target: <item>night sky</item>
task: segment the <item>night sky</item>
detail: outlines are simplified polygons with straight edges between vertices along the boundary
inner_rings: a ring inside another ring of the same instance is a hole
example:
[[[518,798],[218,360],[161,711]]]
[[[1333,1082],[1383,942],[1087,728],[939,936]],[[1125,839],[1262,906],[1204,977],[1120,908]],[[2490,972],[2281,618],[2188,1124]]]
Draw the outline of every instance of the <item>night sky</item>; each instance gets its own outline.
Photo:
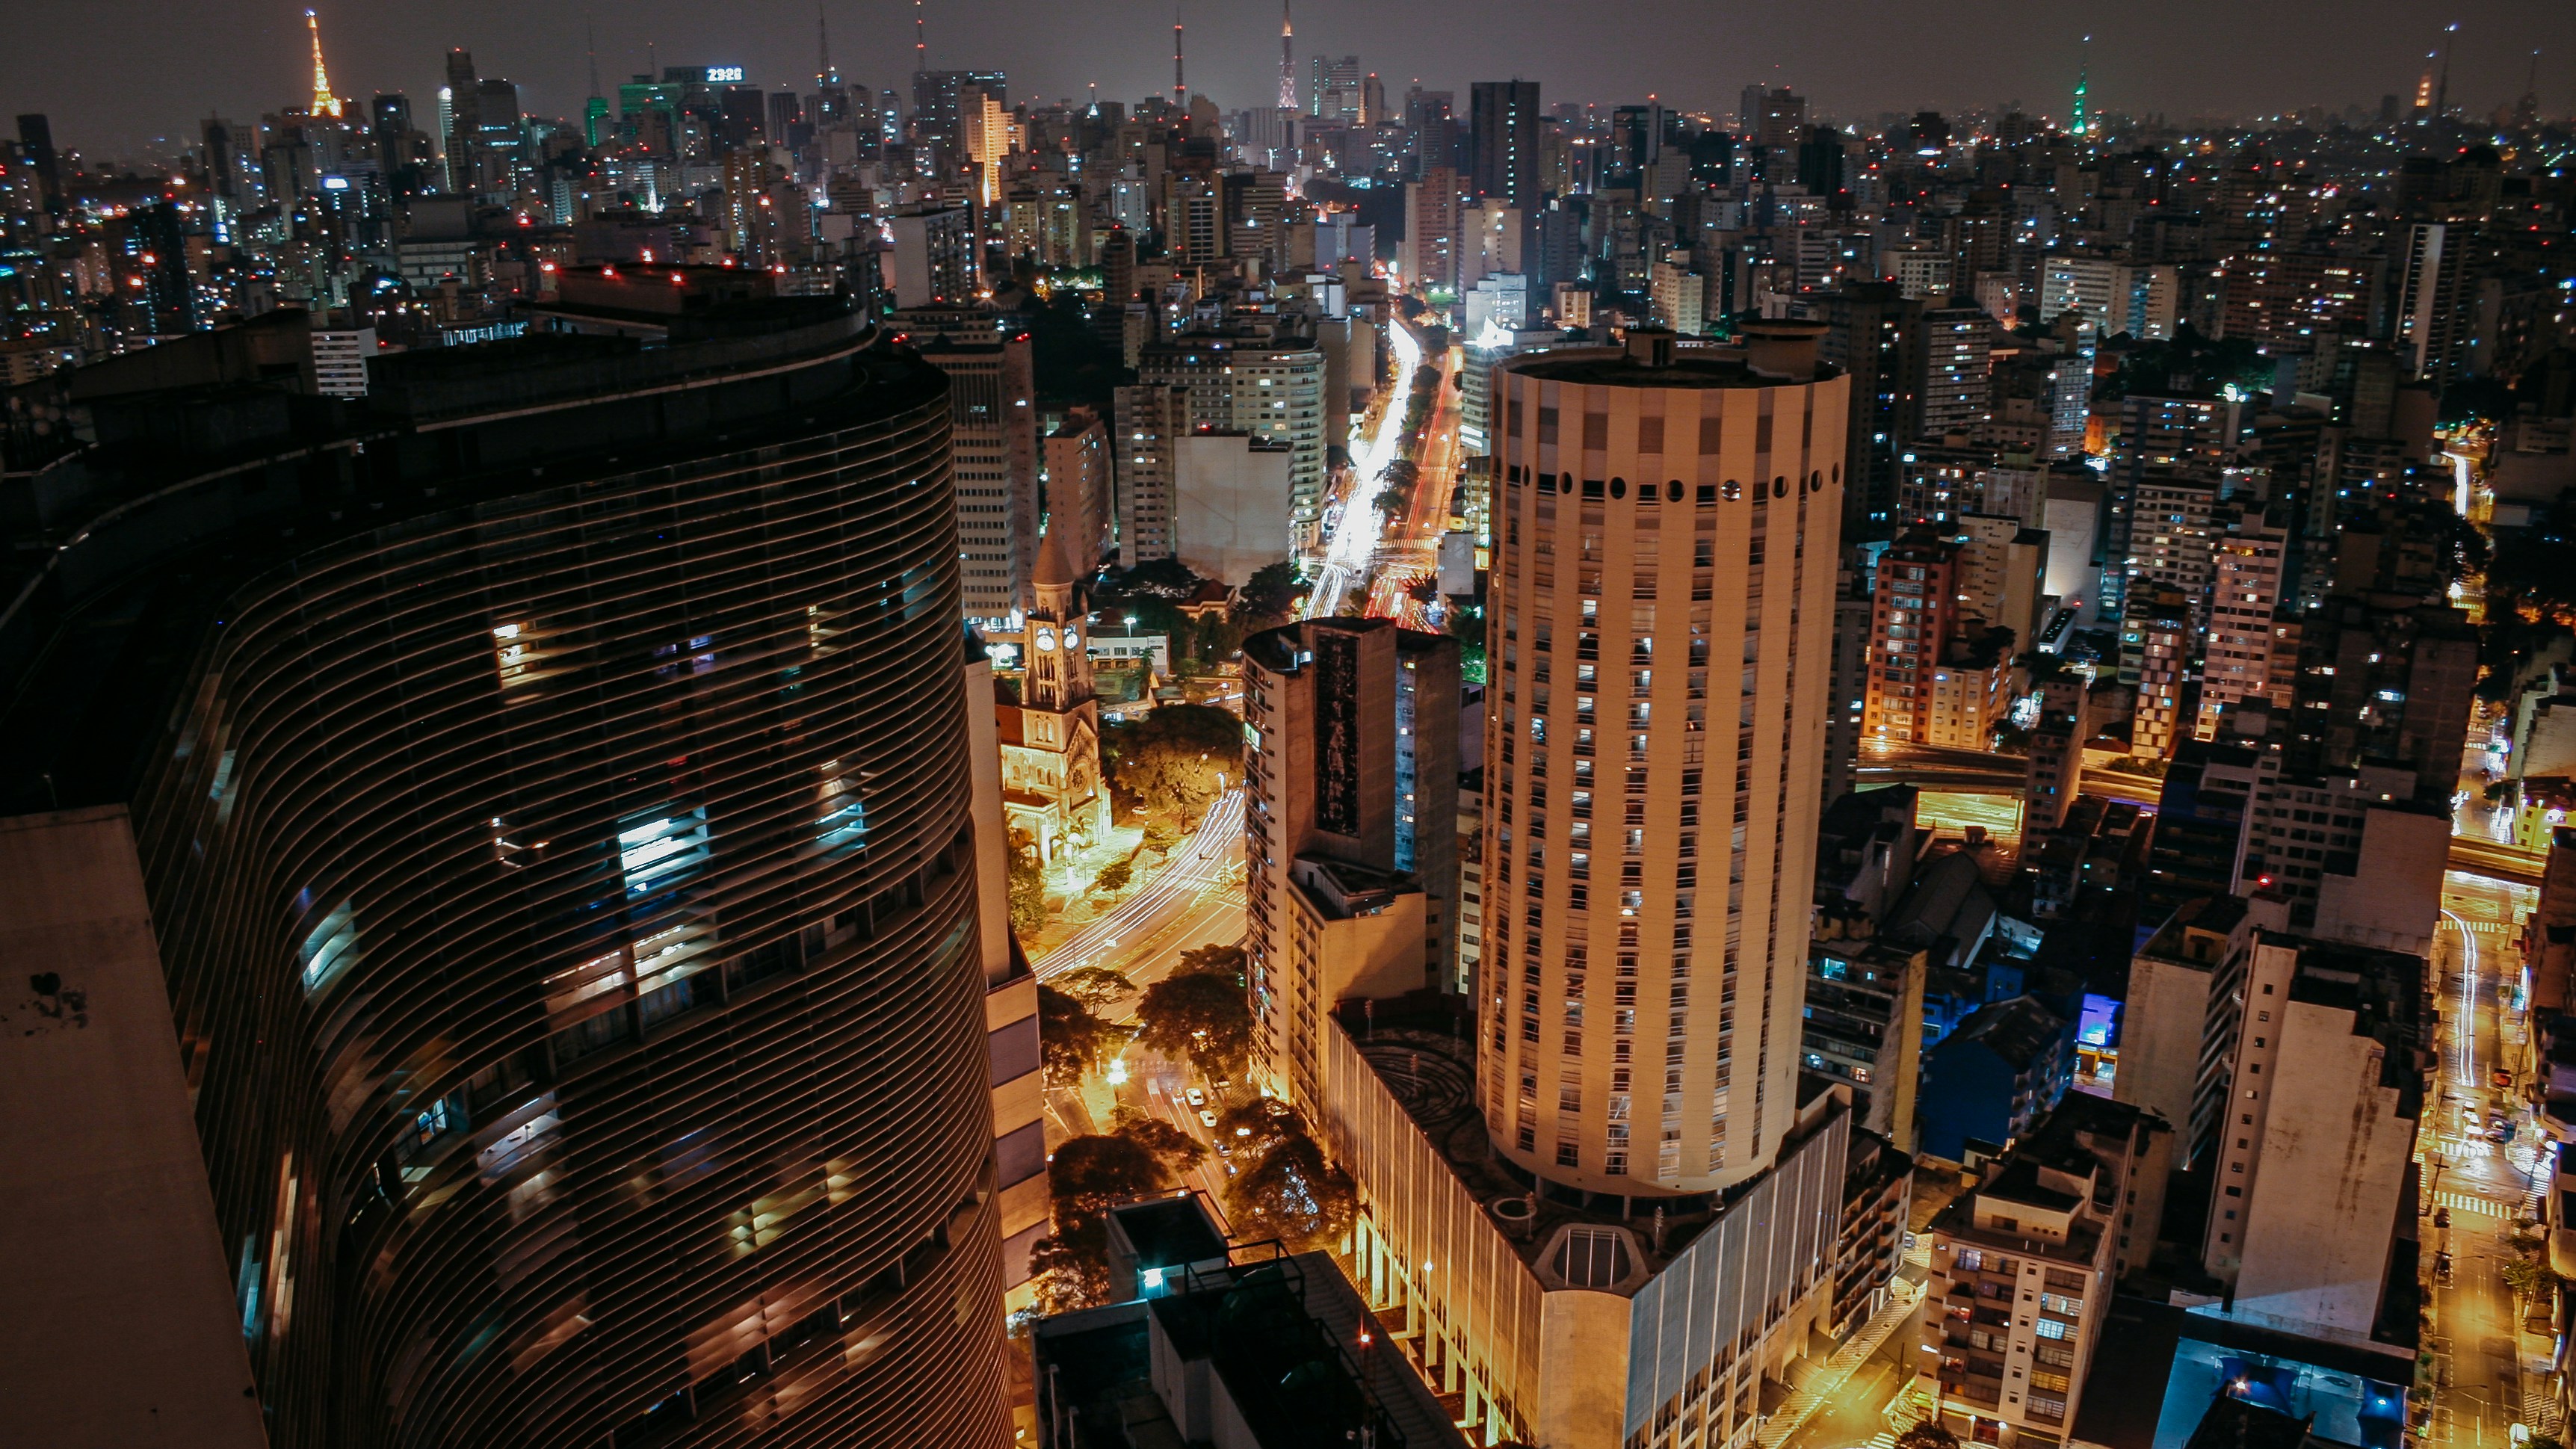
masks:
[[[2544,115],[2576,110],[2576,4],[2569,0],[2457,0],[2446,7],[2393,0],[2140,0],[2136,3],[1933,0],[1615,0],[1587,5],[1554,0],[1296,0],[1300,86],[1307,55],[1356,53],[1396,98],[1411,81],[1460,93],[1475,79],[1538,78],[1545,100],[1636,101],[1651,91],[1676,107],[1728,113],[1741,86],[1759,78],[1809,94],[1821,114],[1870,122],[1882,111],[1964,108],[2010,101],[2062,120],[2082,33],[2093,33],[2092,90],[2099,109],[2187,117],[2377,102],[2410,91],[2445,22],[2461,23],[2450,88],[2454,102],[2481,114],[2521,93],[2531,51],[2542,51],[2539,90]],[[210,111],[247,123],[308,93],[301,0],[214,4],[143,0],[10,0],[0,14],[0,114],[50,112],[58,144],[110,154],[154,136],[189,136]],[[406,89],[429,110],[447,46],[470,48],[482,73],[518,80],[531,112],[576,116],[586,91],[582,5],[468,0],[405,5],[317,0],[335,89],[345,96]],[[1169,4],[1085,0],[932,0],[927,9],[932,67],[1006,69],[1013,99],[1079,97],[1096,81],[1104,98],[1131,99],[1170,85]],[[793,0],[631,0],[595,8],[604,84],[645,69],[648,40],[664,64],[745,64],[754,83],[811,89],[817,11]],[[1228,109],[1274,101],[1279,12],[1275,0],[1188,0],[1189,80]],[[912,6],[899,0],[827,0],[833,55],[845,78],[882,88],[912,71]]]

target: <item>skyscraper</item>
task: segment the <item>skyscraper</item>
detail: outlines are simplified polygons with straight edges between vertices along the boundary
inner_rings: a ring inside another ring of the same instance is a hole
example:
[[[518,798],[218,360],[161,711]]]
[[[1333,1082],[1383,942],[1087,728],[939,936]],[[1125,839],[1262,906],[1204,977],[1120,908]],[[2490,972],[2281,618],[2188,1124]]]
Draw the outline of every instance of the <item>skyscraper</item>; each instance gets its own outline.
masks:
[[[470,52],[460,47],[451,49],[446,56],[445,131],[442,141],[446,148],[447,188],[452,195],[471,196],[477,187],[476,146],[480,131],[478,103],[479,84]]]
[[[1174,494],[1177,480],[1179,439],[1190,430],[1192,389],[1172,383],[1151,383],[1115,389],[1112,444],[1118,561],[1122,569],[1175,555]]]
[[[1303,1102],[1323,1101],[1323,1016],[1350,995],[1393,996],[1442,985],[1457,940],[1457,836],[1459,648],[1454,638],[1403,630],[1386,620],[1314,619],[1257,634],[1246,641],[1248,976],[1266,1070]]]
[[[1844,379],[1816,363],[1814,323],[1752,321],[1742,349],[1677,348],[1672,334],[1636,327],[1623,348],[1519,354],[1496,366],[1496,563],[1492,574],[1474,1016],[1432,993],[1324,1001],[1317,1029],[1324,1134],[1367,1202],[1353,1236],[1354,1270],[1376,1292],[1415,1307],[1468,1423],[1487,1437],[1586,1449],[1678,1442],[1744,1445],[1757,1432],[1756,1380],[1836,1319],[1836,1245],[1853,1111],[1845,1086],[1796,1100],[1843,459]],[[1272,1089],[1301,1093],[1293,1044]]]
[[[911,335],[925,359],[948,375],[956,476],[956,542],[960,564],[960,600],[966,617],[1006,628],[1010,615],[1028,605],[1030,581],[1040,542],[1039,455],[1031,342],[1025,333],[998,330],[999,316],[986,308],[901,309],[892,320]]]
[[[1489,707],[1486,899],[1517,903],[1486,935],[1479,1091],[1499,1153],[1546,1182],[1598,1192],[1721,1190],[1767,1169],[1792,1118],[1831,646],[1843,469],[1845,379],[1817,367],[1812,323],[1751,323],[1746,354],[1674,351],[1669,334],[1633,333],[1628,352],[1533,353],[1497,368],[1502,529],[1492,587],[1499,708]]]
[[[1533,81],[1475,82],[1471,88],[1471,190],[1479,196],[1501,196],[1525,213],[1539,203],[1538,163],[1541,110],[1539,82]]]
[[[17,116],[17,126],[21,145],[35,171],[42,204],[49,215],[59,217],[65,213],[66,204],[61,191],[58,157],[53,144],[48,117],[41,113],[23,113]]]
[[[5,1036],[0,1090],[19,1103],[86,1083],[90,1111],[5,1137],[9,1231],[54,1244],[58,1266],[19,1275],[6,1319],[46,1326],[53,1374],[150,1373],[173,1393],[61,1396],[16,1424],[34,1443],[134,1442],[170,1422],[239,1424],[267,1445],[737,1443],[747,1423],[780,1443],[1006,1444],[991,1094],[943,377],[905,353],[869,348],[865,320],[838,300],[688,308],[661,349],[619,355],[621,387],[687,389],[701,407],[644,415],[551,347],[495,342],[462,374],[422,352],[380,360],[361,453],[333,417],[261,404],[279,385],[250,364],[293,336],[187,338],[87,370],[78,406],[104,438],[167,425],[225,430],[227,471],[140,449],[90,463],[131,499],[59,550],[65,588],[1,627],[15,705],[0,714],[11,887],[8,978],[103,1006],[78,1029]],[[635,305],[715,278],[571,273],[550,316]]]

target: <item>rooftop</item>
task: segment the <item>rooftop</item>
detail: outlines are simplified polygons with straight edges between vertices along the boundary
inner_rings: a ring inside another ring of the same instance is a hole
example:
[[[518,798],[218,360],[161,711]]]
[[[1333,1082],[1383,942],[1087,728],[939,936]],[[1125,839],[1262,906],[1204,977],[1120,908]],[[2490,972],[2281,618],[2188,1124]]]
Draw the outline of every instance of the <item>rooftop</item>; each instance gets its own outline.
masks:
[[[1180,1449],[1214,1424],[1210,1403],[1189,1398],[1201,1376],[1184,1371],[1155,1378],[1156,1361],[1167,1353],[1175,1369],[1204,1363],[1260,1449],[1345,1449],[1352,1443],[1373,1443],[1384,1449],[1462,1449],[1466,1442],[1442,1405],[1326,1254],[1277,1255],[1273,1246],[1238,1249],[1226,1268],[1183,1272],[1164,1296],[1039,1320],[1032,1334],[1042,1395],[1055,1394],[1071,1430],[1058,1449]]]
[[[252,579],[339,543],[474,524],[484,506],[502,499],[576,495],[589,480],[650,468],[671,473],[776,444],[781,425],[810,432],[859,426],[938,395],[946,381],[911,354],[876,346],[863,317],[829,299],[755,299],[747,333],[716,325],[706,336],[648,348],[631,339],[541,336],[382,358],[370,396],[344,401],[298,391],[286,323],[219,330],[12,391],[12,402],[47,388],[88,445],[31,456],[18,437],[6,439],[13,482],[0,599],[0,809],[67,808],[127,799],[146,744],[170,714],[168,697],[232,596]],[[683,389],[701,406],[663,411],[653,399]],[[720,305],[703,314],[715,324],[750,316]],[[79,648],[56,647],[77,629]]]
[[[1756,1176],[1726,1193],[1608,1195],[1580,1192],[1526,1179],[1493,1150],[1486,1122],[1476,1104],[1472,1006],[1462,1011],[1458,1000],[1419,991],[1400,998],[1346,1004],[1340,1018],[1360,1054],[1442,1157],[1468,1193],[1482,1203],[1525,1197],[1533,1214],[1525,1230],[1506,1230],[1505,1239],[1542,1277],[1563,1275],[1544,1262],[1562,1224],[1590,1224],[1627,1229],[1646,1271],[1607,1291],[1629,1294],[1660,1272],[1766,1179]],[[1829,1114],[1811,1111],[1782,1143],[1779,1156],[1785,1159],[1831,1120]],[[1662,1209],[1661,1247],[1647,1226]]]

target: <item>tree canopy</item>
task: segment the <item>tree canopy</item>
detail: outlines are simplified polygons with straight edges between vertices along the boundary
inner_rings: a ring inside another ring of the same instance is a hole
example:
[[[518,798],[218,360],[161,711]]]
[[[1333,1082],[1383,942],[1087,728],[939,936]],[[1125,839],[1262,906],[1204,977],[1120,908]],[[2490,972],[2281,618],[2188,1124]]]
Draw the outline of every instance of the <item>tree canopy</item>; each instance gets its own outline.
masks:
[[[1281,560],[1258,568],[1237,594],[1235,609],[1247,624],[1268,625],[1288,618],[1306,589],[1291,561]]]
[[[1115,1134],[1145,1148],[1175,1178],[1195,1167],[1207,1157],[1208,1149],[1200,1140],[1166,1120],[1148,1115],[1136,1108],[1121,1105],[1113,1115]]]
[[[1121,1034],[1089,1009],[1081,998],[1041,983],[1037,988],[1040,1040],[1042,1064],[1049,1084],[1060,1087],[1071,1086],[1121,1040]]]
[[[1177,1137],[1202,1154],[1205,1149],[1168,1123],[1123,1110],[1113,1133],[1071,1137],[1058,1146],[1051,1159],[1049,1177],[1053,1232],[1031,1246],[1031,1268],[1039,1308],[1049,1314],[1106,1303],[1111,1289],[1107,1260],[1106,1215],[1115,1204],[1170,1189],[1181,1169],[1169,1164],[1186,1156],[1169,1141]]]
[[[1183,972],[1148,986],[1136,1009],[1141,1028],[1136,1039],[1148,1049],[1173,1060],[1188,1060],[1210,1079],[1238,1078],[1248,1066],[1253,1024],[1242,986],[1233,977],[1209,972]]]
[[[1177,704],[1160,706],[1141,719],[1104,728],[1102,739],[1104,761],[1123,808],[1141,803],[1150,813],[1175,817],[1185,824],[1206,809],[1228,784],[1242,780],[1242,725],[1234,715],[1210,706]]]
[[[1039,862],[1033,838],[1025,830],[1013,830],[1010,835],[1007,886],[1010,929],[1018,936],[1030,937],[1045,929],[1049,919],[1045,904],[1044,870]]]
[[[1128,996],[1136,994],[1135,984],[1123,974],[1105,967],[1089,966],[1065,973],[1055,979],[1055,989],[1079,1002],[1085,1008],[1093,1012],[1103,1011]]]
[[[1228,1183],[1227,1204],[1239,1237],[1254,1240],[1277,1238],[1296,1251],[1331,1248],[1355,1219],[1357,1201],[1356,1186],[1339,1166],[1329,1161],[1296,1109],[1275,1098],[1256,1098],[1229,1111],[1220,1120],[1219,1131],[1232,1137],[1239,1174]]]
[[[1209,974],[1223,976],[1239,987],[1243,986],[1249,954],[1243,945],[1209,943],[1193,948],[1183,949],[1172,975]]]

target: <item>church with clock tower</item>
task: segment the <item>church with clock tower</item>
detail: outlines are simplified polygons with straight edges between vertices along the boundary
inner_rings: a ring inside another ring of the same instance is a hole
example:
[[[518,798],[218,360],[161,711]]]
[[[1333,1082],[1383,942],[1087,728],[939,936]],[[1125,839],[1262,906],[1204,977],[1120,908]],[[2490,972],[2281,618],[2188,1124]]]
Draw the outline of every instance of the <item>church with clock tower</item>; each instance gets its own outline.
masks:
[[[1040,544],[1031,581],[1031,599],[1019,641],[1023,667],[1018,704],[997,704],[1002,755],[1004,804],[1009,826],[1035,839],[1041,864],[1053,864],[1065,852],[1104,840],[1111,822],[1111,804],[1101,768],[1098,709],[1085,639],[1087,604],[1059,533],[1050,529]]]

